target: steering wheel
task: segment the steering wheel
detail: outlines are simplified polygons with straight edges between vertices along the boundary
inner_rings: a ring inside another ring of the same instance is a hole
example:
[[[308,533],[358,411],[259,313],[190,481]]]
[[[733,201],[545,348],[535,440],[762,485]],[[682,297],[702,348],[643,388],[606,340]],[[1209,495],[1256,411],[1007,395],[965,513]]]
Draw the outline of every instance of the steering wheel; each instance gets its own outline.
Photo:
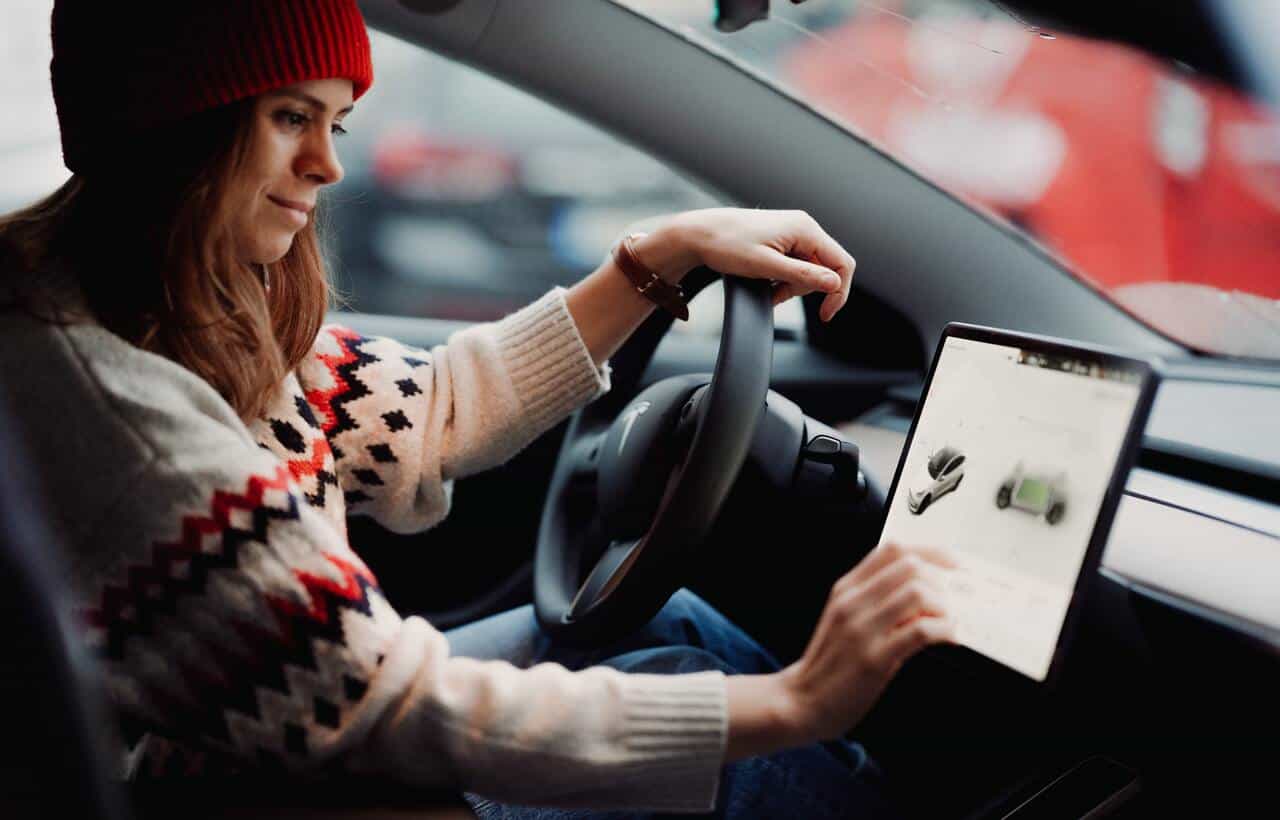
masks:
[[[724,319],[714,373],[682,375],[663,379],[636,395],[609,421],[594,404],[573,416],[553,474],[539,529],[534,571],[534,606],[540,626],[558,643],[582,646],[604,644],[637,628],[651,619],[685,580],[699,546],[711,528],[748,455],[766,405],[773,355],[772,291],[768,281],[725,277]],[[671,320],[663,316],[657,333],[633,341],[642,349],[629,374],[613,373],[636,381]]]

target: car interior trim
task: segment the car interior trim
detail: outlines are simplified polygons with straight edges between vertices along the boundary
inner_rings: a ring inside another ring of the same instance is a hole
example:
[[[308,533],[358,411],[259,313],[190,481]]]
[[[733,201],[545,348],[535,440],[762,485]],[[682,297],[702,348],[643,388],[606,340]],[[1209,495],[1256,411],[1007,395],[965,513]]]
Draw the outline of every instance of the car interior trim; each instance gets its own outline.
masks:
[[[1275,503],[1280,503],[1280,468],[1256,460],[1198,446],[1147,435],[1144,439],[1138,462],[1142,466],[1154,471],[1195,480],[1201,484]]]
[[[1162,383],[1147,431],[1147,436],[1194,448],[1188,455],[1195,458],[1219,453],[1232,460],[1211,459],[1238,470],[1255,473],[1263,477],[1280,478],[1280,437],[1275,434],[1275,423],[1280,417],[1280,389],[1256,385],[1169,380]],[[1223,424],[1222,419],[1231,419],[1231,423]]]
[[[1280,539],[1280,507],[1244,495],[1210,487],[1178,476],[1137,466],[1130,474],[1126,490],[1128,494],[1180,509]]]
[[[1127,494],[1122,500],[1103,561],[1104,565],[1140,583],[1280,631],[1280,556],[1280,539],[1252,530],[1225,523],[1203,515]]]
[[[387,0],[383,2],[370,2],[362,0],[360,4],[368,26],[402,37],[430,31],[433,49],[456,56],[466,53],[478,42],[492,21],[495,11],[501,0],[459,0],[451,3],[427,2],[420,0]]]
[[[1140,596],[1164,607],[1178,611],[1198,620],[1210,623],[1233,634],[1261,644],[1273,653],[1280,653],[1280,629],[1252,622],[1228,612],[1216,609],[1178,594],[1159,589],[1129,577],[1114,569],[1104,566],[1099,571],[1103,577],[1133,594]]]

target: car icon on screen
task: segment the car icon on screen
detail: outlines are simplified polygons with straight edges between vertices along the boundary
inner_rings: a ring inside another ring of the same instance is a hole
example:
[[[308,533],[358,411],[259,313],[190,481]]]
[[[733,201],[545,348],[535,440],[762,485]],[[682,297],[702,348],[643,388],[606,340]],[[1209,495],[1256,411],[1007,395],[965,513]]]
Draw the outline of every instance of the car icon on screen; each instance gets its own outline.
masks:
[[[1050,525],[1058,524],[1066,512],[1065,473],[1054,474],[1024,471],[1023,465],[1019,462],[1011,476],[1002,483],[996,495],[995,503],[998,509],[1014,508],[1037,515],[1042,515]]]
[[[939,498],[956,489],[964,476],[964,466],[965,456],[958,449],[951,447],[943,447],[930,455],[927,465],[928,473],[932,480],[930,484],[908,492],[908,507],[911,513],[919,515]]]

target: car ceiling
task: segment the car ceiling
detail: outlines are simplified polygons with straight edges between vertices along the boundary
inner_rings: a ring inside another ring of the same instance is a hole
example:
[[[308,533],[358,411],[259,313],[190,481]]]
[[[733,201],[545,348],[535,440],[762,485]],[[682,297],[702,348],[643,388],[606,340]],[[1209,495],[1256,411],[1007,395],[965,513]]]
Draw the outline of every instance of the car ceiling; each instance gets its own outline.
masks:
[[[730,205],[805,209],[860,260],[856,284],[906,315],[920,332],[925,350],[931,350],[947,321],[963,321],[1088,341],[1156,355],[1180,355],[1184,349],[1139,323],[1067,272],[1030,238],[979,213],[799,101],[775,89],[727,55],[606,0],[577,0],[544,5],[498,0],[429,1],[363,0],[362,7],[371,26],[448,55],[521,87],[600,126],[686,173]]]

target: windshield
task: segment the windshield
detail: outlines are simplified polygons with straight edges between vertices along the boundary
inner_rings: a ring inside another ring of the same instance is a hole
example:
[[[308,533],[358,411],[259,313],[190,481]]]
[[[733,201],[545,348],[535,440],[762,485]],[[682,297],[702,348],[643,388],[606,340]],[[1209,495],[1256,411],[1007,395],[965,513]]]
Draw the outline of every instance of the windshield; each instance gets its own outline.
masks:
[[[1199,351],[1280,360],[1280,121],[1240,91],[1185,67],[1130,47],[1036,27],[994,0],[806,0],[801,4],[774,0],[769,17],[730,34],[715,28],[715,0],[619,0],[622,4],[732,55],[805,102],[873,142],[901,162],[976,207],[1023,230],[1063,262],[1065,267],[1147,324]]]

